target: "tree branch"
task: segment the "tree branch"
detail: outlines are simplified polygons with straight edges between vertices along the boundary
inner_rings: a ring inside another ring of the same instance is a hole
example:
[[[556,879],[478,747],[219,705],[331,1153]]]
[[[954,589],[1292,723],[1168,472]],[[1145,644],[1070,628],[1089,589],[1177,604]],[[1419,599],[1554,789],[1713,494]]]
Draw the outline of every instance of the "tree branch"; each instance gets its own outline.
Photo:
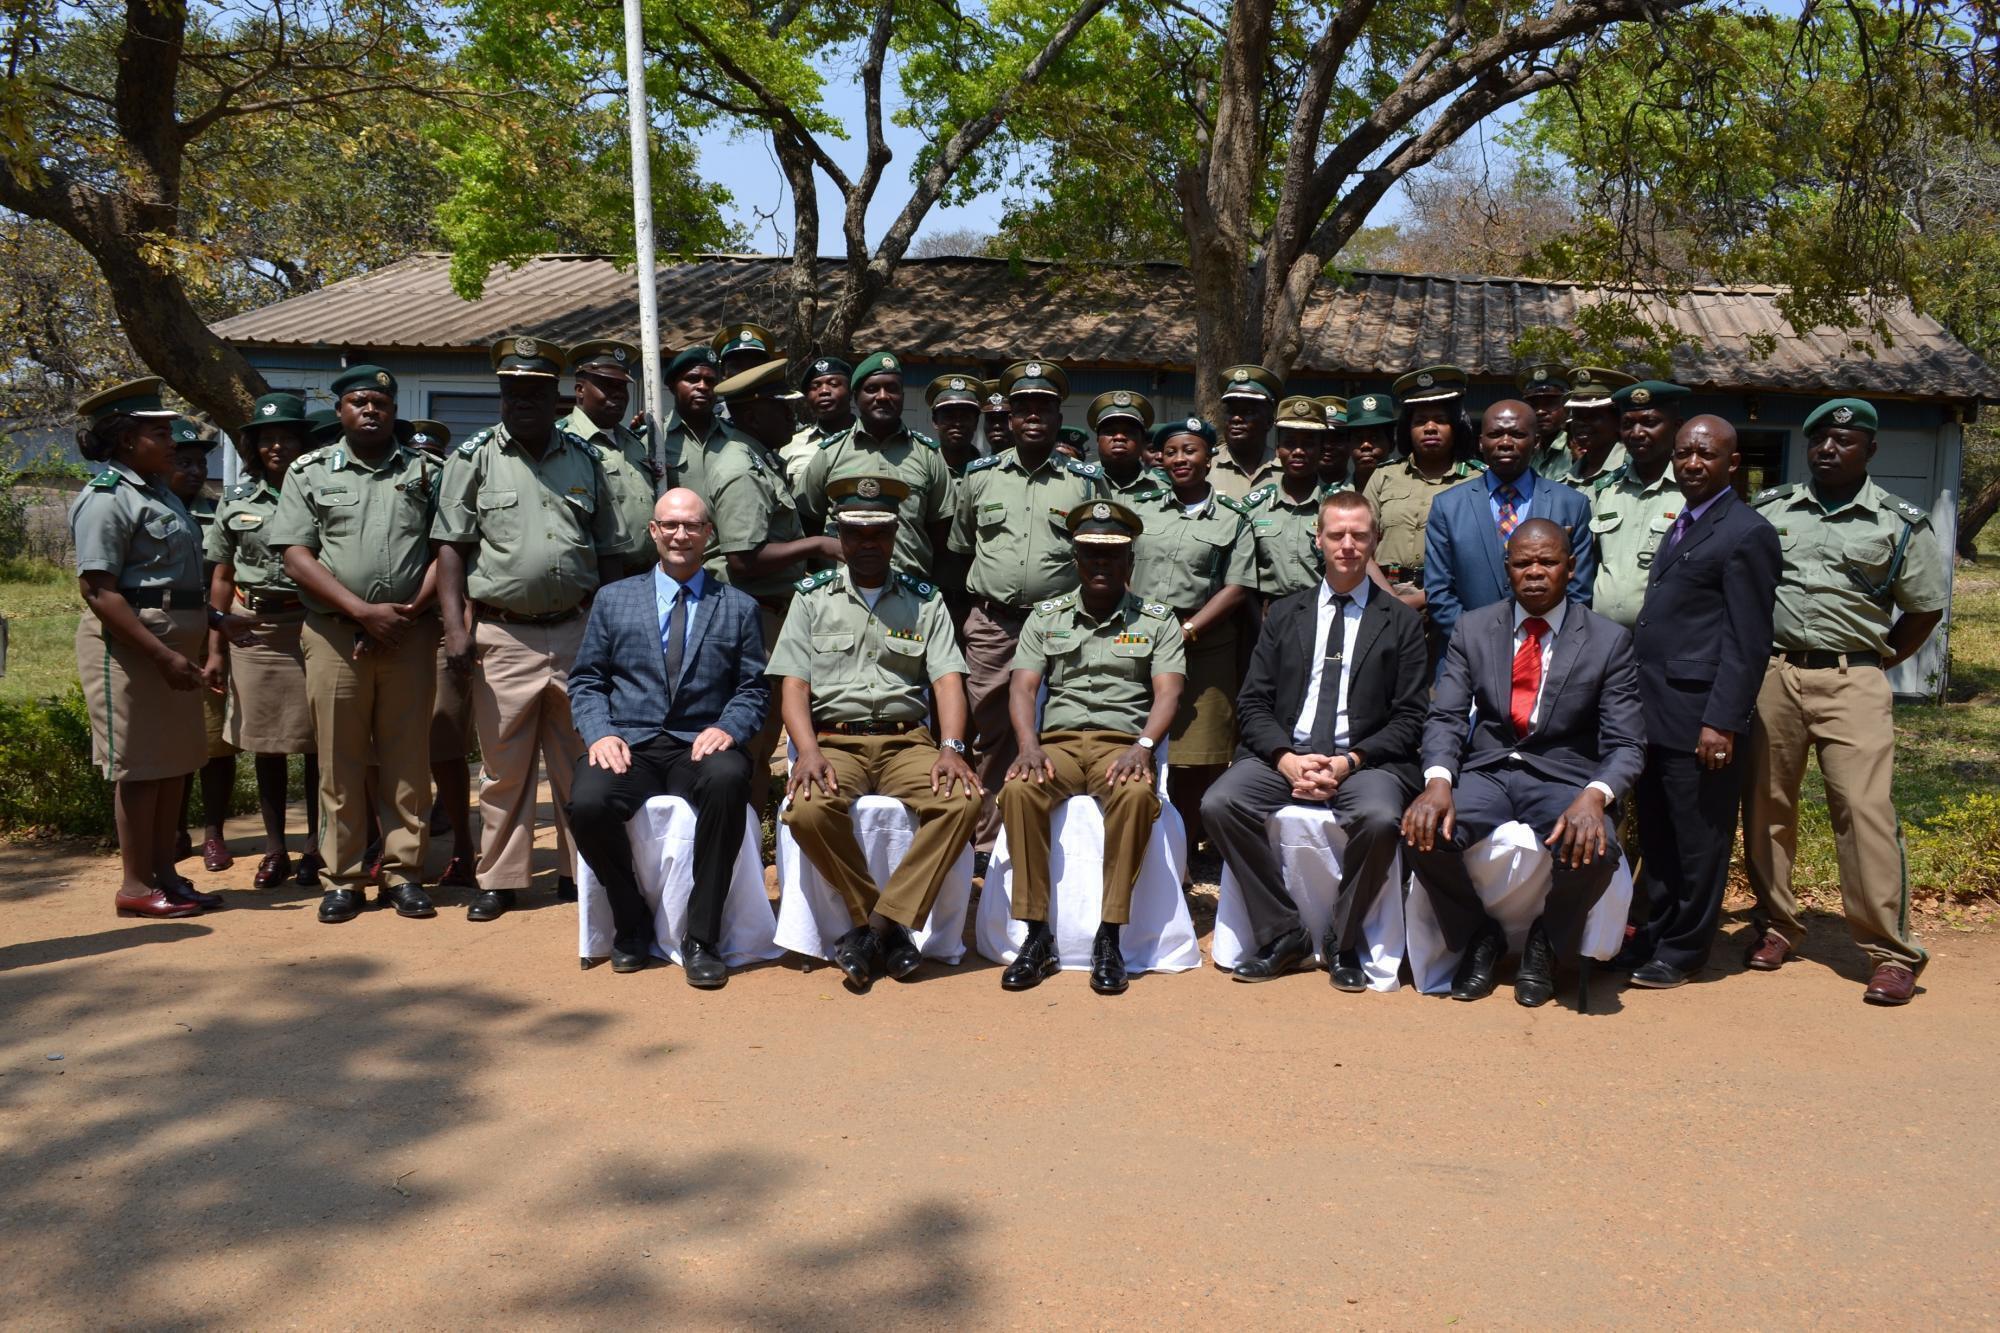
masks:
[[[789,106],[763,83],[722,50],[701,27],[681,16],[678,21],[683,30],[716,61],[718,68],[749,92],[756,100],[762,114],[792,134],[811,156],[816,166],[823,171],[844,195],[852,188],[851,179]]]

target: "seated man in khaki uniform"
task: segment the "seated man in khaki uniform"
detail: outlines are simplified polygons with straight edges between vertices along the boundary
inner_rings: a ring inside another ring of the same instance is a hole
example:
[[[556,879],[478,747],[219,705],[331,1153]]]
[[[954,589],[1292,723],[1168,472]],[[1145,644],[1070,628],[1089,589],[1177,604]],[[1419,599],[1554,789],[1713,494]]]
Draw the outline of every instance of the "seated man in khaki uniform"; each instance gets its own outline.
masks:
[[[1015,869],[1012,914],[1029,925],[1028,938],[1001,980],[1005,990],[1029,990],[1059,968],[1049,923],[1051,815],[1059,802],[1087,793],[1104,811],[1105,841],[1101,924],[1093,947],[1091,986],[1100,994],[1120,994],[1128,987],[1118,928],[1129,919],[1132,893],[1159,808],[1153,751],[1167,735],[1178,708],[1186,668],[1182,636],[1172,610],[1129,593],[1134,538],[1142,531],[1142,519],[1121,505],[1100,499],[1077,506],[1066,515],[1081,584],[1077,590],[1040,602],[1024,623],[1011,673],[1009,706],[1019,750],[997,799]],[[1049,694],[1038,726],[1036,701],[1046,678]]]
[[[854,928],[837,941],[833,959],[859,993],[867,991],[878,972],[902,980],[922,963],[909,931],[926,922],[947,872],[969,842],[980,811],[980,789],[964,754],[968,714],[963,663],[939,589],[916,575],[890,570],[900,504],[907,498],[908,486],[889,476],[837,479],[828,489],[845,567],[803,578],[773,650],[768,674],[777,679],[784,724],[797,750],[787,791],[791,804],[783,815],[806,857],[844,897]],[[875,885],[849,819],[853,800],[868,793],[894,797],[915,812],[921,827],[885,887]],[[941,741],[934,740],[928,719],[934,710]]]

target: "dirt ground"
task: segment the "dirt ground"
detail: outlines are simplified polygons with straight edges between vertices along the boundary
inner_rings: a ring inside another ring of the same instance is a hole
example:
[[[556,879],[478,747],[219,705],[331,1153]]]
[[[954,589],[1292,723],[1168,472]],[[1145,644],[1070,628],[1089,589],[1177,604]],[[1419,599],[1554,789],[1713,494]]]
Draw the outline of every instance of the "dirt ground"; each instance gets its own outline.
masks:
[[[115,919],[109,857],[0,847],[0,1308],[16,1327],[274,1327],[659,1324],[777,1326],[1255,1324],[1346,1328],[1991,1324],[1997,1295],[1992,1109],[2000,1097],[2000,938],[1934,933],[1925,993],[1903,1011],[1864,1007],[1861,964],[1837,921],[1821,921],[1802,961],[1773,976],[1741,973],[1739,920],[1702,983],[1671,993],[1624,992],[1600,979],[1593,1014],[1517,1008],[1505,988],[1485,1003],[1332,992],[1322,974],[1242,987],[1212,971],[1138,979],[1125,997],[1095,998],[1079,973],[1012,996],[978,958],[854,998],[827,971],[769,964],[697,994],[670,968],[629,976],[577,968],[575,908],[553,904],[546,873],[521,912],[473,926],[444,894],[433,922],[374,912],[339,928],[316,924],[313,893],[249,891],[254,842],[239,821],[234,871],[197,880],[233,887],[230,911],[168,924]]]

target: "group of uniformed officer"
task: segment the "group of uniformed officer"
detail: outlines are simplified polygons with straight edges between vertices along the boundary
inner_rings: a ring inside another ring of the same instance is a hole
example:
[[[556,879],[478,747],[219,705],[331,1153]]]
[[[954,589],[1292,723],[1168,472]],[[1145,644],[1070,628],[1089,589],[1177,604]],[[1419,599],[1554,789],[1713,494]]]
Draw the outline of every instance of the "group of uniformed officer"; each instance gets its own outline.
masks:
[[[423,883],[428,833],[442,824],[457,836],[445,884],[471,889],[470,920],[499,917],[528,885],[539,764],[553,785],[564,897],[574,895],[564,805],[581,749],[564,689],[594,590],[649,566],[654,497],[677,486],[702,496],[714,524],[706,569],[761,604],[772,675],[789,682],[750,755],[763,775],[782,726],[796,747],[786,818],[857,918],[838,962],[856,982],[915,966],[896,930],[920,924],[955,849],[1007,827],[1018,865],[1015,910],[1032,931],[1005,984],[1030,987],[1055,967],[1047,921],[1049,812],[1058,797],[1088,792],[1106,805],[1108,870],[1095,987],[1125,988],[1115,937],[1157,805],[1151,755],[1166,743],[1195,788],[1232,755],[1235,685],[1263,603],[1319,581],[1318,506],[1336,490],[1359,489],[1379,517],[1378,585],[1420,611],[1426,604],[1426,526],[1438,495],[1481,474],[1459,368],[1432,365],[1353,398],[1287,396],[1279,376],[1258,365],[1224,371],[1221,420],[1164,420],[1144,393],[1115,389],[1089,403],[1084,446],[1062,427],[1069,379],[1050,359],[1021,359],[991,381],[946,371],[926,391],[939,439],[904,426],[904,367],[897,353],[815,358],[793,373],[761,326],[739,323],[669,359],[658,421],[632,415],[636,346],[602,338],[567,349],[530,335],[493,345],[501,420],[456,446],[437,422],[399,420],[395,375],[371,364],[341,371],[326,414],[285,393],[265,396],[235,436],[249,473],[199,529],[175,489],[158,380],[121,385],[86,401],[85,455],[106,464],[70,511],[87,605],[77,643],[98,761],[120,785],[121,912],[175,917],[220,904],[177,874],[167,848],[184,778],[218,750],[177,692],[207,686],[225,742],[258,755],[260,786],[279,784],[259,885],[292,875],[282,835],[282,757],[303,752],[316,763],[317,838],[299,882],[325,871],[322,922],[352,919],[371,879],[400,916],[435,915]],[[1772,661],[1754,742],[1745,845],[1767,930],[1752,966],[1777,966],[1802,935],[1788,880],[1804,754],[1818,746],[1834,809],[1848,913],[1866,948],[1918,970],[1888,779],[1893,746],[1883,669],[1919,647],[1945,605],[1945,571],[1925,514],[1866,480],[1875,409],[1843,398],[1807,420],[1815,480],[1755,497],[1785,551]],[[1538,364],[1516,386],[1533,411],[1536,474],[1586,494],[1597,556],[1595,609],[1629,627],[1679,500],[1669,464],[1685,389],[1608,369]],[[924,832],[898,880],[875,887],[839,816],[864,788],[894,794],[917,810]],[[464,817],[468,713],[482,757],[481,835],[473,867]],[[573,374],[575,410],[560,410],[564,373]]]

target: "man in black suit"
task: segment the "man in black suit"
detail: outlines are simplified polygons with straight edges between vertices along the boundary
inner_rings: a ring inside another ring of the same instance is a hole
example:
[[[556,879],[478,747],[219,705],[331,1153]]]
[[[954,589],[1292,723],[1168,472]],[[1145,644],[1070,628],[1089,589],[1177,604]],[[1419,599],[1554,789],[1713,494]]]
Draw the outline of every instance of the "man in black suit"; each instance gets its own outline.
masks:
[[[1422,748],[1425,788],[1404,814],[1403,831],[1449,949],[1465,951],[1450,991],[1454,999],[1473,1001],[1491,993],[1507,945],[1501,927],[1487,916],[1464,864],[1464,852],[1510,820],[1526,823],[1552,852],[1552,884],[1541,913],[1530,929],[1514,986],[1517,1002],[1532,1008],[1552,998],[1557,958],[1578,954],[1586,916],[1607,885],[1621,855],[1607,811],[1637,780],[1645,757],[1637,679],[1628,631],[1564,596],[1574,566],[1566,532],[1553,522],[1533,518],[1519,525],[1506,546],[1506,567],[1514,598],[1465,613],[1448,647],[1426,725]]]
[[[1773,612],[1781,562],[1779,539],[1771,524],[1738,498],[1732,483],[1741,463],[1736,432],[1718,416],[1699,416],[1685,423],[1676,436],[1672,463],[1684,503],[1653,559],[1633,634],[1646,738],[1646,765],[1635,792],[1648,916],[1617,961],[1633,966],[1632,984],[1661,989],[1679,986],[1704,964],[1715,936],[1735,838],[1745,767],[1737,758],[1737,740],[1748,733],[1773,641]]]
[[[1347,992],[1367,989],[1360,958],[1360,926],[1378,894],[1396,843],[1402,811],[1417,788],[1417,749],[1423,726],[1428,660],[1422,616],[1369,582],[1367,573],[1381,534],[1372,503],[1350,490],[1330,496],[1321,504],[1315,541],[1324,559],[1324,579],[1275,603],[1263,624],[1238,701],[1242,741],[1235,762],[1202,800],[1204,825],[1241,885],[1258,948],[1232,974],[1239,981],[1264,981],[1295,969],[1313,955],[1313,944],[1286,889],[1267,831],[1271,815],[1285,804],[1329,805],[1346,835],[1339,895],[1322,951],[1336,987]]]

